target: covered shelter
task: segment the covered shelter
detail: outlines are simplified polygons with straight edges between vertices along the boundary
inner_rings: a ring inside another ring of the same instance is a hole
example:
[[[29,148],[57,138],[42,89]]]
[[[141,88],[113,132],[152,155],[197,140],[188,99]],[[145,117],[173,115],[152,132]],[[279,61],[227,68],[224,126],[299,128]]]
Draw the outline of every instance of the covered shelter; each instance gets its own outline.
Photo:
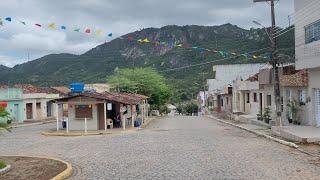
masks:
[[[84,92],[82,93],[74,93],[62,98],[56,99],[52,101],[58,105],[57,118],[57,131],[61,130],[61,121],[65,122],[65,128],[67,132],[72,131],[86,131],[106,130],[109,128],[113,128],[115,124],[119,123],[117,127],[121,127],[124,129],[127,127],[134,127],[135,121],[139,121],[139,124],[144,124],[148,116],[148,108],[147,101],[148,97],[142,95],[130,93],[114,93],[106,92],[102,93],[92,92]],[[67,114],[67,118],[64,117],[63,112],[63,105],[67,105],[68,112]]]

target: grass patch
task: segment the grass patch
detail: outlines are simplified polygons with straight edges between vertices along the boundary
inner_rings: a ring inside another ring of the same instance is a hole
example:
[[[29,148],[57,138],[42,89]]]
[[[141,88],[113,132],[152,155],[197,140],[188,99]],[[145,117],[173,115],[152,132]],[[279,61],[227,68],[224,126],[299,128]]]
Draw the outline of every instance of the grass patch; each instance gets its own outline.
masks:
[[[7,125],[9,124],[5,123],[0,122],[0,128],[7,128],[9,126]]]
[[[6,163],[2,161],[0,161],[0,169],[2,169],[6,167]]]

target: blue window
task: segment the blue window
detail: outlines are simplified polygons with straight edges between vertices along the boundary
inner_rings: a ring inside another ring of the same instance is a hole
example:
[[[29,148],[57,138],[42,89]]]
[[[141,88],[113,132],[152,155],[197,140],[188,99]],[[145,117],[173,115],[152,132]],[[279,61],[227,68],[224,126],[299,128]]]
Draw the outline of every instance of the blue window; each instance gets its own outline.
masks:
[[[316,41],[320,40],[320,20],[318,20],[318,21],[311,24],[305,27],[305,42],[306,44]]]

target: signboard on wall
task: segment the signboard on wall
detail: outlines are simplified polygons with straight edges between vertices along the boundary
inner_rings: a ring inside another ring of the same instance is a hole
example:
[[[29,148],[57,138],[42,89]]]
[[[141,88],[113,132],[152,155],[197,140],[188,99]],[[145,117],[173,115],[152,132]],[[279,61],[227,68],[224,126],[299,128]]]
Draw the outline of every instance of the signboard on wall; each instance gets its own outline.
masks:
[[[108,111],[112,110],[112,103],[107,103],[107,109]]]

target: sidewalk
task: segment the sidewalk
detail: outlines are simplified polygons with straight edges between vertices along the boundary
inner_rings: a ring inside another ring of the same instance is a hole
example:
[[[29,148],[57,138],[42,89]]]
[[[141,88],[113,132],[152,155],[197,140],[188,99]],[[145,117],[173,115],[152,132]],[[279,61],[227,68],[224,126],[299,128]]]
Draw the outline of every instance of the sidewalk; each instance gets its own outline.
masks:
[[[225,123],[230,125],[247,131],[274,141],[294,148],[302,152],[315,157],[319,157],[320,159],[320,144],[313,144],[297,143],[292,143],[297,141],[290,141],[292,140],[287,141],[282,137],[281,137],[276,134],[270,129],[267,127],[259,126],[251,124],[241,122],[232,120],[230,119],[225,119],[217,117],[212,115],[208,115],[209,118],[216,120],[220,122]],[[315,127],[311,128],[309,127],[307,128],[303,126],[294,127],[296,126],[290,126],[295,129],[295,128],[300,129],[299,133],[304,134],[316,136],[315,135],[314,133],[316,129],[317,133],[315,134],[319,134],[319,128],[315,128]],[[313,129],[313,132],[308,130]],[[290,131],[290,127],[288,128]],[[275,128],[274,126],[273,129]]]
[[[272,133],[275,135],[282,137],[291,141],[303,143],[320,143],[320,128],[318,128],[311,126],[297,126],[292,125],[292,126],[272,127]]]

